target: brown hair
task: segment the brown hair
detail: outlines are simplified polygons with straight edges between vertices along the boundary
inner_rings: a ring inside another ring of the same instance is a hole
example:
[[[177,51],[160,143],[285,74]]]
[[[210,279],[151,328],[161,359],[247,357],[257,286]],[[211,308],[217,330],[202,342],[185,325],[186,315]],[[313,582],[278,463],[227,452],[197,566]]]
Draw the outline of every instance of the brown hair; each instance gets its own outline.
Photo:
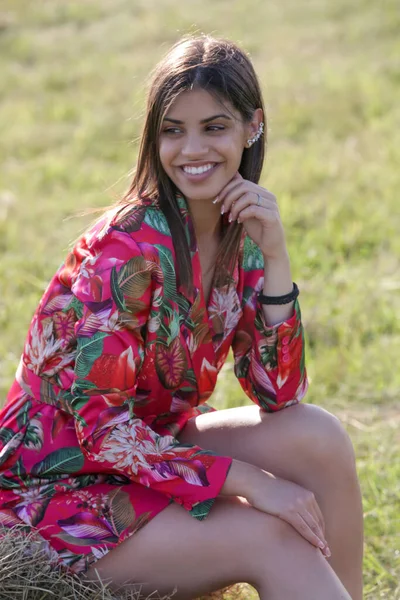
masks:
[[[175,249],[178,265],[178,274],[180,281],[187,289],[192,290],[192,270],[189,250],[183,222],[176,199],[177,189],[165,172],[160,161],[158,148],[160,131],[165,114],[180,93],[197,87],[206,90],[216,96],[219,101],[228,100],[241,115],[245,122],[250,122],[256,109],[260,108],[265,112],[260,86],[250,59],[232,42],[203,35],[194,37],[186,36],[176,43],[154,69],[148,94],[146,115],[139,150],[137,164],[132,182],[120,203],[146,197],[156,199],[169,224]],[[238,255],[243,225],[234,223],[225,227],[216,261],[216,281],[226,281],[227,274],[232,274]],[[262,137],[248,149],[244,149],[239,171],[243,178],[257,183],[260,177],[263,164],[266,140]]]

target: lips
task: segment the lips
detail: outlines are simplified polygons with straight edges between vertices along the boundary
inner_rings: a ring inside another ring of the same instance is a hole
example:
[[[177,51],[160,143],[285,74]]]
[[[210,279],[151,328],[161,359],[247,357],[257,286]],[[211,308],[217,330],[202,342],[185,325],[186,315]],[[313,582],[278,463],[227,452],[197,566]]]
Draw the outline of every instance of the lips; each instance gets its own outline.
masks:
[[[187,182],[195,184],[204,182],[213,175],[216,170],[222,163],[205,162],[202,164],[197,163],[196,165],[190,164],[180,165],[182,166],[178,167],[183,176]]]
[[[199,175],[203,173],[205,173],[213,169],[216,165],[216,163],[213,163],[209,162],[211,163],[207,163],[200,165],[184,165],[181,167],[185,173],[195,175]]]

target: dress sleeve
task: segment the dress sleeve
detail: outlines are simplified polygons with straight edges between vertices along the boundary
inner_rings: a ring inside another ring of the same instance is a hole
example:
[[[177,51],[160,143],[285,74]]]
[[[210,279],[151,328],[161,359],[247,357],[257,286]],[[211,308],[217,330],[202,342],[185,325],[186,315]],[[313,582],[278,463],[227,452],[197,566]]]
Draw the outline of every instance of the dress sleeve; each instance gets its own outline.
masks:
[[[289,319],[279,324],[272,326],[267,325],[258,295],[263,288],[264,274],[262,259],[256,248],[244,253],[244,291],[242,305],[243,313],[238,323],[232,344],[234,359],[234,371],[243,389],[249,398],[267,412],[272,412],[297,403],[305,396],[308,384],[305,362],[304,333],[299,302],[295,300],[293,314]],[[254,268],[249,268],[251,264]]]
[[[76,299],[81,303],[82,315],[76,324],[77,347],[71,403],[74,414],[78,441],[87,459],[100,465],[102,472],[123,475],[133,481],[163,493],[186,509],[197,519],[204,520],[223,485],[232,463],[232,458],[221,456],[194,445],[181,444],[172,435],[159,435],[136,413],[138,376],[146,351],[146,332],[154,291],[153,262],[145,258],[138,245],[129,235],[114,232],[116,237],[99,251],[87,251],[76,279],[71,288]],[[161,291],[159,286],[156,295],[159,300]],[[128,238],[122,242],[117,236]]]

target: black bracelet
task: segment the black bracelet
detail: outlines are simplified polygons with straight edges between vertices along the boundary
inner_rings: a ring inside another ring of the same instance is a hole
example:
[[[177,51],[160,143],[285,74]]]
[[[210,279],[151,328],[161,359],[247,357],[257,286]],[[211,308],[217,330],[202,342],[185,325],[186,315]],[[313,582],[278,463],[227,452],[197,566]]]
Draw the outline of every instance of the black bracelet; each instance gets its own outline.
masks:
[[[260,302],[267,305],[280,305],[287,304],[295,300],[299,295],[299,289],[296,283],[293,281],[293,291],[285,295],[279,296],[267,296],[260,293],[258,297]]]

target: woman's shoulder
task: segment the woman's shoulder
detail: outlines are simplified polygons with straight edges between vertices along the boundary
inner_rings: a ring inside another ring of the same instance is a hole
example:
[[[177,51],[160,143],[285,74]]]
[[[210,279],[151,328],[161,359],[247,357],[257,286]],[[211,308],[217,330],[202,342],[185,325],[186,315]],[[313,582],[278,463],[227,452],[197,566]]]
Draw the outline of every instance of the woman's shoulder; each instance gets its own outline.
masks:
[[[73,286],[77,280],[94,275],[101,277],[105,272],[110,271],[114,268],[119,269],[125,264],[133,260],[145,260],[158,265],[167,256],[172,258],[173,246],[170,230],[165,216],[155,201],[146,199],[140,201],[119,203],[103,212],[101,216],[77,239],[55,276],[68,287]]]
[[[164,215],[153,201],[152,202],[120,203],[106,210],[80,237],[75,243],[55,275],[55,283],[62,285],[63,290],[69,289],[81,300],[88,302],[103,301],[109,297],[111,287],[119,277],[119,273],[155,270],[159,278],[159,267],[170,239],[161,233],[165,230]]]
[[[149,198],[144,198],[139,200],[120,202],[104,212],[102,216],[83,234],[82,241],[87,248],[93,250],[103,248],[107,245],[125,243],[129,246],[142,243],[163,244],[168,243],[171,235],[167,220],[156,200]]]
[[[114,214],[110,225],[114,230],[133,235],[137,234],[138,239],[144,230],[146,234],[161,235],[171,237],[171,233],[168,224],[167,220],[157,201],[151,198],[143,198],[134,202],[130,202],[120,205]]]

